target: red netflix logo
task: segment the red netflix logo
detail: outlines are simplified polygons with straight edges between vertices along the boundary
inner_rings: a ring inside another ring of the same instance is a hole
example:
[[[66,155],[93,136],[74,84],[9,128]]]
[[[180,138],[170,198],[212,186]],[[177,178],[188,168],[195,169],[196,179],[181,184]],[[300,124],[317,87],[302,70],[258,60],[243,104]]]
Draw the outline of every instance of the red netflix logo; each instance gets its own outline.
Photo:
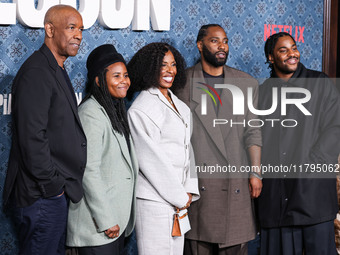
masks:
[[[288,33],[294,37],[296,42],[300,42],[304,43],[304,38],[303,34],[305,27],[303,26],[295,26],[295,27],[288,25],[284,25],[268,24],[264,24],[264,41],[266,41],[268,37],[269,37],[274,34],[280,32],[286,32]]]

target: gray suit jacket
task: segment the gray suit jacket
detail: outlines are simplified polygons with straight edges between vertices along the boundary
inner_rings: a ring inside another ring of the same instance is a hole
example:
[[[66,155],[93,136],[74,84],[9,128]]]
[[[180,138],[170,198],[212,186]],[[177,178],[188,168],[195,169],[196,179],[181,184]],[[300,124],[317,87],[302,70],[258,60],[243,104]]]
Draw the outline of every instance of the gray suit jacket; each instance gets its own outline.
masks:
[[[193,193],[193,201],[198,200],[198,185],[197,178],[191,178],[190,173],[190,160],[192,160],[192,155],[190,155],[190,109],[173,94],[172,99],[178,110],[178,112],[174,109],[162,94],[158,88],[152,88],[141,92],[133,103],[128,112],[128,116],[131,132],[135,146],[140,168],[139,176],[136,190],[136,194],[138,198],[156,201],[169,204],[175,207],[184,207],[188,201],[188,193]]]
[[[228,89],[223,89],[221,95],[222,104],[217,113],[213,101],[208,98],[207,103],[207,115],[201,115],[201,97],[202,91],[196,87],[205,87],[198,82],[206,83],[203,73],[201,63],[187,70],[187,83],[184,89],[177,96],[190,106],[193,116],[193,126],[192,145],[194,150],[197,170],[213,166],[226,166],[230,165],[240,169],[240,167],[249,165],[247,154],[247,148],[252,145],[262,146],[260,128],[252,128],[247,126],[247,120],[258,118],[248,110],[245,104],[245,115],[233,115],[232,96]],[[247,175],[239,176],[234,174],[231,176],[226,173],[215,174],[203,173],[198,173],[201,198],[189,208],[189,215],[192,229],[185,236],[190,239],[216,243],[220,243],[220,247],[226,247],[246,242],[255,237],[255,227]],[[248,87],[254,88],[255,92],[253,98],[255,109],[257,104],[258,88],[257,81],[247,74],[224,65],[224,83],[237,85],[246,96]],[[213,127],[213,119],[222,119],[229,120],[227,124]],[[241,124],[230,126],[230,119],[242,123],[245,119],[246,125]]]
[[[135,223],[135,190],[138,165],[131,138],[131,149],[130,154],[124,136],[116,132],[112,127],[108,116],[103,107],[92,97],[79,107],[79,115],[88,141],[87,162],[83,180],[84,194],[84,198],[78,203],[70,203],[68,220],[67,245],[73,247],[92,246],[103,245],[112,242],[117,239],[109,239],[103,231],[118,224],[120,228],[120,236],[124,230],[127,237],[133,230]]]

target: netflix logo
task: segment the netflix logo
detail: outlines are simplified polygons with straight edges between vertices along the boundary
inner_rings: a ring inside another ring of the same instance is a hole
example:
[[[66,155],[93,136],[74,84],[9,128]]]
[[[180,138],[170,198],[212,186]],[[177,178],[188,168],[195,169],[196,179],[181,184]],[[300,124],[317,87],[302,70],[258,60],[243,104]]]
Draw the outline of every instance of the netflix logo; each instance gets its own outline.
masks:
[[[280,32],[286,32],[290,34],[294,38],[296,42],[300,42],[304,43],[304,35],[303,35],[305,27],[303,26],[298,26],[284,25],[268,24],[264,24],[264,41],[266,41],[268,37],[269,37],[274,34]]]

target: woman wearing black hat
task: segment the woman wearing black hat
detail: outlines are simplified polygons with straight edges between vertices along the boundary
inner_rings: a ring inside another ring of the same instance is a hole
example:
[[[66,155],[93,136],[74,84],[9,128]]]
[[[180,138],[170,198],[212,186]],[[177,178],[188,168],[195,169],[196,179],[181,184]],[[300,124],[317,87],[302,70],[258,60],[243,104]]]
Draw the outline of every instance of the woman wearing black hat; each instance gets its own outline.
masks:
[[[126,96],[130,81],[124,59],[115,49],[113,45],[106,44],[98,47],[91,52],[87,60],[88,78],[86,89],[88,93],[79,107],[79,116],[87,138],[87,147],[83,146],[87,151],[87,162],[83,179],[84,197],[78,204],[70,203],[69,212],[67,238],[67,245],[71,247],[78,247],[79,255],[96,254],[105,255],[120,254],[124,244],[124,237],[129,235],[133,230],[135,222],[135,185],[138,166],[129,130],[123,98]]]
[[[181,226],[181,233],[173,233],[174,213],[178,210],[183,222],[189,223],[186,210],[192,202],[198,199],[198,185],[197,178],[190,178],[190,162],[192,158],[190,142],[190,110],[188,106],[174,95],[173,91],[184,86],[185,82],[185,62],[179,52],[173,47],[165,43],[150,43],[137,52],[128,64],[128,68],[134,91],[141,91],[129,109],[128,116],[131,132],[135,146],[140,168],[136,192],[137,200],[137,210],[136,230],[138,251],[138,255],[176,255],[183,254],[184,234],[190,228],[189,224]],[[128,97],[132,96],[132,90]]]

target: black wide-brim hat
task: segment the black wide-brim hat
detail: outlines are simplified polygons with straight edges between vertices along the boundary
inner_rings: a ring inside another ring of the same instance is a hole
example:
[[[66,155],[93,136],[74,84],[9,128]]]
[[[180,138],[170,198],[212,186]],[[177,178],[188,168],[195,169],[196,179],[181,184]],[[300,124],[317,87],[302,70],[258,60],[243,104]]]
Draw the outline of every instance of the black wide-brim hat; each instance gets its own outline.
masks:
[[[126,63],[124,59],[121,54],[118,53],[113,45],[109,44],[104,44],[94,49],[88,56],[86,65],[88,72],[87,76],[90,81],[94,79],[101,72],[107,67],[117,62],[123,62],[126,66]]]

